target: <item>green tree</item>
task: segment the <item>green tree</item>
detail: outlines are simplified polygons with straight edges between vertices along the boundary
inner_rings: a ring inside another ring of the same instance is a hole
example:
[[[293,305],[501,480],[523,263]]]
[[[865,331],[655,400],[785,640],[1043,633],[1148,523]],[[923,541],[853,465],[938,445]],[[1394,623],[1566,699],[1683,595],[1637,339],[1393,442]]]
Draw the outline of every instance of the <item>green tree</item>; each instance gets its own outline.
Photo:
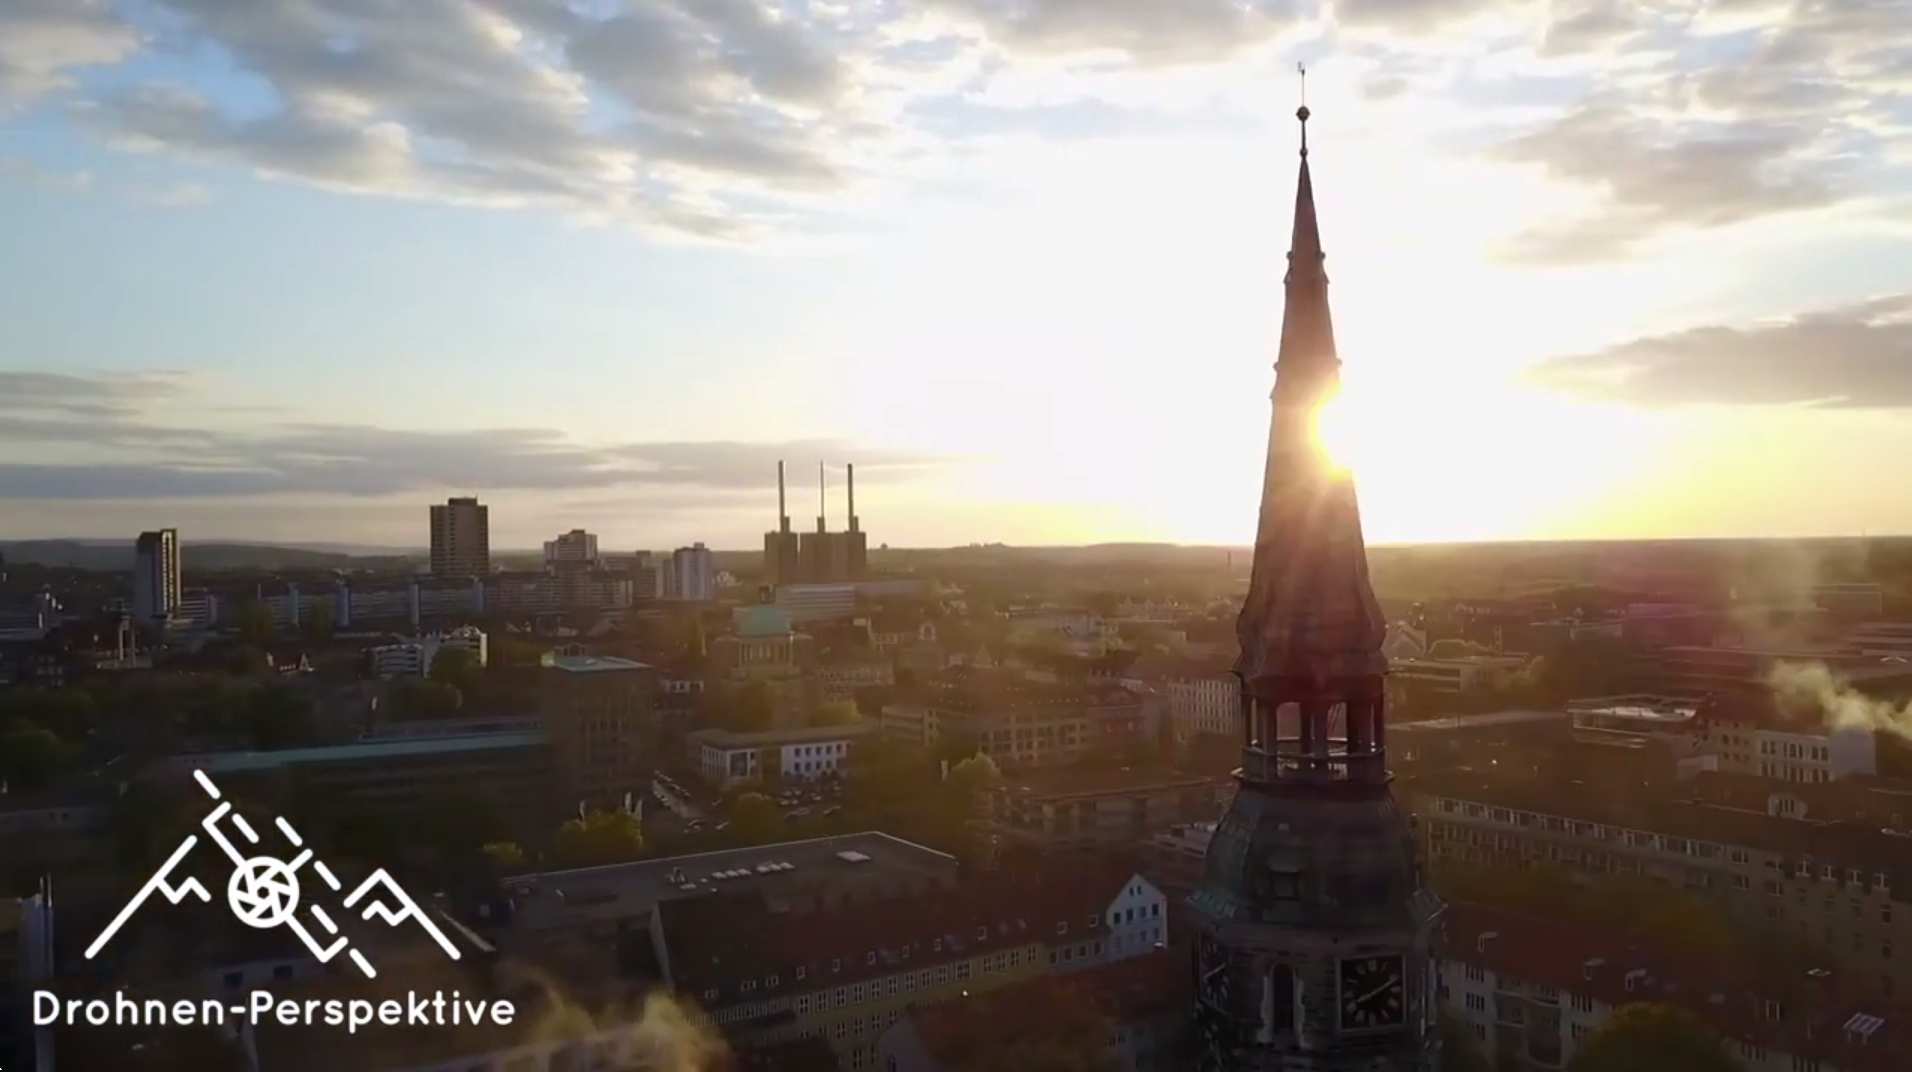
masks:
[[[750,792],[739,795],[729,804],[728,813],[732,836],[744,844],[759,844],[777,840],[781,833],[782,827],[779,809],[771,798],[761,793]]]
[[[429,677],[431,681],[456,689],[462,697],[469,698],[475,696],[480,682],[480,670],[474,653],[462,647],[443,647],[438,650],[433,658]]]
[[[293,687],[269,682],[253,690],[245,703],[243,718],[255,748],[269,750],[295,747],[311,743],[314,739],[313,704],[308,696]]]
[[[247,600],[237,605],[233,613],[232,622],[240,642],[245,645],[263,647],[271,642],[274,630],[271,613],[263,603],[256,600]]]
[[[463,697],[457,688],[435,681],[411,678],[394,681],[387,691],[387,706],[395,719],[406,720],[444,719],[454,717],[462,706]]]
[[[35,789],[49,784],[66,762],[67,749],[53,732],[23,720],[14,720],[0,730],[0,779],[15,789]]]
[[[821,703],[812,714],[808,722],[813,726],[838,726],[854,724],[861,720],[861,715],[855,702],[844,700]]]
[[[636,818],[622,811],[590,812],[583,818],[570,820],[559,826],[554,845],[554,854],[561,867],[585,867],[624,862],[635,859],[643,853],[644,841],[641,826]]]
[[[1619,1007],[1608,1021],[1588,1036],[1569,1066],[1569,1072],[1742,1072],[1742,1066],[1726,1053],[1716,1033],[1685,1009],[1662,1003],[1637,1003]]]
[[[335,628],[335,617],[332,601],[321,598],[314,600],[301,616],[300,629],[303,636],[310,640],[325,640],[331,637]]]
[[[761,681],[749,681],[724,690],[716,696],[717,707],[711,719],[723,728],[738,732],[753,732],[771,728],[774,718],[774,704],[767,685]]]
[[[527,863],[527,857],[522,847],[514,841],[499,841],[485,844],[482,848],[482,853],[496,872],[502,875],[509,875],[523,870]]]
[[[1002,775],[998,766],[991,757],[979,753],[955,764],[950,770],[948,784],[959,801],[972,804],[983,794],[1001,784]]]

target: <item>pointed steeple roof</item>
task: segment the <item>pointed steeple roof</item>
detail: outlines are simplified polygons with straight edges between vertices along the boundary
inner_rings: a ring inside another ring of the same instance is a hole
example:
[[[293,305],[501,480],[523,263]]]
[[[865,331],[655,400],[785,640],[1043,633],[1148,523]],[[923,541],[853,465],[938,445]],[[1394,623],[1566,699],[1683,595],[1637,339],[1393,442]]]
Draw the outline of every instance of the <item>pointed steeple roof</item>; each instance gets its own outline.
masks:
[[[1327,458],[1315,435],[1318,412],[1338,391],[1340,377],[1306,143],[1307,107],[1296,112],[1302,124],[1302,144],[1288,272],[1284,280],[1285,303],[1264,483],[1251,585],[1236,627],[1242,648],[1236,669],[1249,681],[1282,677],[1342,677],[1383,672],[1385,624],[1369,583],[1358,507],[1351,476]]]

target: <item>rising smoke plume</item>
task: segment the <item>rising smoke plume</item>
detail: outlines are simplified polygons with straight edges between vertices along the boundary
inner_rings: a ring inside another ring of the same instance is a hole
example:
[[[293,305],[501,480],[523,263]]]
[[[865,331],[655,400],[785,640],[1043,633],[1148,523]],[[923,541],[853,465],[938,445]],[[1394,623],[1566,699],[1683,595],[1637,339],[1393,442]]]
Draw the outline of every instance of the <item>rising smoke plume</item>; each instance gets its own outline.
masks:
[[[1863,694],[1821,662],[1793,663],[1781,661],[1775,665],[1768,678],[1780,710],[1789,717],[1818,718],[1828,727],[1838,729],[1867,728],[1889,732],[1912,740],[1912,701],[1899,705]]]
[[[568,998],[559,984],[539,969],[516,961],[501,965],[501,974],[514,982],[534,986],[542,991],[543,1000],[531,1037],[538,1040],[581,1040],[610,1031],[630,1032],[635,1039],[635,1058],[619,1072],[714,1072],[729,1067],[732,1052],[700,1009],[680,1003],[664,989],[653,989],[634,1001],[612,1004],[595,1012]]]

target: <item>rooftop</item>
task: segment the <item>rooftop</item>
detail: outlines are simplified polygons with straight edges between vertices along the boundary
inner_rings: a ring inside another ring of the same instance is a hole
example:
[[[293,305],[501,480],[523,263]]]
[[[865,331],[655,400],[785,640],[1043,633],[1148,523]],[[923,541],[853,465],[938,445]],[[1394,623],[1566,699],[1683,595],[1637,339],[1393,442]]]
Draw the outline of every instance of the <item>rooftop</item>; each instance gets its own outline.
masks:
[[[777,729],[749,732],[739,732],[718,728],[699,730],[687,735],[688,740],[718,748],[755,748],[853,739],[875,732],[877,723],[867,720],[839,725]]]
[[[799,926],[760,892],[665,902],[658,907],[675,987],[703,997],[706,1007],[836,985],[974,956],[983,951],[1059,940],[1076,941],[1103,933],[1102,915],[1134,873],[1122,867],[1089,865],[1019,874],[1013,879],[982,879],[907,897],[844,904],[808,913]],[[751,981],[753,993],[741,990],[744,981]]]
[[[1197,788],[1228,784],[1232,780],[1162,768],[1136,767],[1107,768],[1095,767],[1056,767],[1031,769],[1005,781],[1002,789],[1019,797],[1044,798],[1094,796],[1179,788]]]
[[[1877,824],[1777,817],[1761,810],[1710,803],[1688,786],[1633,783],[1624,794],[1592,791],[1580,779],[1510,776],[1480,768],[1463,768],[1420,775],[1402,784],[1405,792],[1481,803],[1515,812],[1568,819],[1615,828],[1667,835],[1707,844],[1740,846],[1774,855],[1790,863],[1808,863],[1860,870],[1869,881],[1873,874],[1884,874],[1895,888],[1912,889],[1912,833],[1883,829]],[[1460,816],[1441,812],[1423,818],[1451,820]]]
[[[542,665],[548,668],[576,674],[651,670],[648,664],[613,656],[593,655],[548,655],[542,661]]]
[[[570,870],[526,874],[506,879],[504,885],[518,903],[517,925],[535,930],[562,925],[579,916],[621,918],[644,915],[662,901],[755,890],[768,894],[797,893],[836,881],[858,881],[875,872],[895,878],[954,879],[957,864],[953,856],[880,832],[857,833]]]
[[[266,751],[243,751],[178,755],[159,761],[155,766],[169,770],[200,769],[212,774],[269,770],[301,765],[354,762],[376,762],[416,756],[534,748],[547,743],[543,731],[517,731],[429,737],[397,737],[341,745]]]
[[[1449,906],[1444,923],[1446,956],[1481,965],[1503,977],[1495,982],[1504,989],[1509,980],[1547,985],[1565,993],[1590,996],[1614,1006],[1641,1001],[1662,1001],[1684,1006],[1731,1041],[1745,1041],[1784,1053],[1835,1062],[1838,1069],[1860,1072],[1898,1068],[1911,1011],[1860,998],[1866,983],[1854,987],[1797,961],[1777,962],[1762,970],[1741,965],[1733,969],[1711,960],[1681,960],[1631,935],[1588,925],[1585,921],[1541,918],[1464,903]],[[1766,1001],[1779,1002],[1777,1019],[1767,1015]],[[1896,1025],[1898,1034],[1880,1034]]]

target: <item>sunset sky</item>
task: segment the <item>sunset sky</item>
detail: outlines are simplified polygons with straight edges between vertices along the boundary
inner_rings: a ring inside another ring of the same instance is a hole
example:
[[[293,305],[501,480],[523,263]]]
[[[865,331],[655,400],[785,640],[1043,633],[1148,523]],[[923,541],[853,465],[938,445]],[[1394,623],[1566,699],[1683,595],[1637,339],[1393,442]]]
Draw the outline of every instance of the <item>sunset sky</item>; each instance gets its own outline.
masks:
[[[573,526],[598,532],[607,548],[753,545],[775,522],[774,461],[791,462],[795,524],[813,525],[817,460],[832,465],[831,526],[842,516],[840,463],[857,462],[860,512],[875,544],[1252,540],[1295,172],[1297,61],[1306,61],[1313,172],[1347,392],[1349,452],[1371,541],[1912,532],[1912,1],[1638,2],[1091,0],[590,0],[0,1],[0,537],[115,537],[172,524],[184,537],[424,545],[428,502],[465,493],[490,503],[494,546],[527,547]]]

